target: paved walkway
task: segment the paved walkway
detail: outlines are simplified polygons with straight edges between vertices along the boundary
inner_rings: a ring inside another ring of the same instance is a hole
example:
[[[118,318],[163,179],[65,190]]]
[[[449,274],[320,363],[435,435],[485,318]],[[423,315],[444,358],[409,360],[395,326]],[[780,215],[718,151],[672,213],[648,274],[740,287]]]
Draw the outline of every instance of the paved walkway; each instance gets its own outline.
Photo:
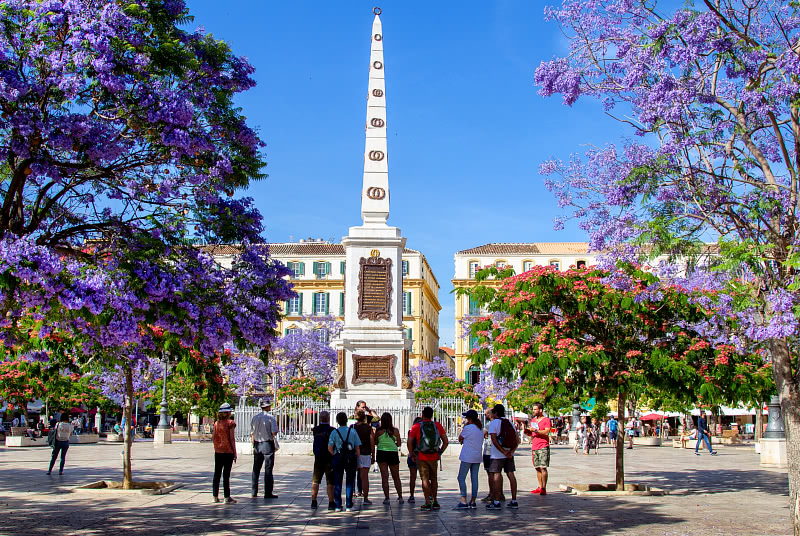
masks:
[[[134,444],[134,477],[138,480],[178,480],[186,486],[165,496],[69,492],[74,486],[100,479],[120,479],[120,445],[72,445],[63,477],[45,475],[50,450],[46,448],[0,449],[0,535],[192,534],[284,535],[332,533],[365,536],[373,534],[390,535],[474,534],[643,535],[790,535],[786,471],[760,468],[752,448],[732,447],[721,449],[718,457],[696,457],[691,451],[662,447],[626,451],[627,481],[645,483],[675,490],[689,490],[688,494],[662,497],[582,498],[558,492],[558,484],[569,482],[613,482],[613,449],[604,447],[598,455],[576,456],[566,447],[553,447],[550,492],[546,497],[531,496],[528,491],[536,485],[527,448],[516,458],[520,485],[519,511],[489,512],[481,505],[477,511],[462,512],[451,509],[458,500],[457,459],[446,456],[440,491],[441,512],[425,513],[410,504],[383,506],[379,474],[371,474],[372,506],[364,508],[358,498],[353,513],[327,513],[323,490],[320,510],[309,509],[311,456],[279,456],[276,465],[276,501],[249,498],[251,457],[243,455],[234,467],[232,486],[238,505],[211,504],[212,449],[210,443],[179,443],[155,449],[148,441]],[[400,466],[406,494],[408,474],[404,458]],[[481,496],[486,492],[486,480],[481,476]]]

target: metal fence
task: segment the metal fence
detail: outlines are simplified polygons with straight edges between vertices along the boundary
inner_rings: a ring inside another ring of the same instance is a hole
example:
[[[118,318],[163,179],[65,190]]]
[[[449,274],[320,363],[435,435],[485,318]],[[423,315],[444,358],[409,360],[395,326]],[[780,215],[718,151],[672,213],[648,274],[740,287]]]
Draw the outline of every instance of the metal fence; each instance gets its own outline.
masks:
[[[277,420],[279,430],[278,437],[279,441],[309,442],[313,440],[313,428],[319,424],[319,416],[322,411],[328,411],[333,425],[336,413],[342,409],[332,408],[328,401],[316,401],[309,398],[283,398],[271,413]],[[442,425],[451,441],[457,440],[462,424],[462,413],[469,409],[462,399],[446,398],[417,403],[414,409],[391,407],[369,407],[380,416],[386,411],[392,415],[394,426],[398,428],[402,438],[406,438],[416,416],[420,416],[423,408],[429,405],[434,411],[434,419]],[[262,411],[256,406],[237,406],[235,410],[236,430],[236,441],[249,441],[251,421],[254,416]],[[353,408],[345,411],[351,419],[354,412]]]

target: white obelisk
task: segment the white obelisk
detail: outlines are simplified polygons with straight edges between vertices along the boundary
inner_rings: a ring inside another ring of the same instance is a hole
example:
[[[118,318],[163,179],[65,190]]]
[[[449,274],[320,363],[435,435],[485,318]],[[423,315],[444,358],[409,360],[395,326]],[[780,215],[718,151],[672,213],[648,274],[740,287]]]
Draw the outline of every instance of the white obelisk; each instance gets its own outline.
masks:
[[[389,198],[385,69],[383,50],[383,35],[379,8],[375,8],[372,30],[367,108],[363,182],[361,194],[361,213],[363,224],[349,229],[349,234],[342,239],[346,256],[344,329],[335,344],[338,354],[338,368],[331,403],[333,408],[351,411],[357,400],[365,400],[372,407],[412,407],[414,402],[409,370],[408,355],[411,343],[404,335],[402,300],[403,293],[402,256],[406,241],[399,228],[388,226]]]

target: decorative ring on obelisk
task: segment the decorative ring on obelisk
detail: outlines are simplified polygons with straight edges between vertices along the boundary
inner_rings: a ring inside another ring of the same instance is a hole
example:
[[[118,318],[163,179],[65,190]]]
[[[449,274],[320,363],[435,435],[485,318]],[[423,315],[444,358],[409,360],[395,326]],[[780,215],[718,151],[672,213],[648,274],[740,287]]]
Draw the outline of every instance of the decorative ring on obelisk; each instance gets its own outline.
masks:
[[[383,66],[382,62],[376,60],[373,64],[373,67],[378,70],[382,69],[383,67]]]
[[[374,200],[381,200],[385,198],[385,189],[378,187],[369,187],[366,193],[367,197]]]
[[[374,150],[369,152],[368,157],[370,160],[375,161],[381,161],[383,160],[385,156],[384,152],[378,150]]]
[[[375,41],[381,41],[382,39],[382,35],[378,33],[379,34],[374,34],[374,37],[373,37]]]
[[[380,15],[381,13],[382,12],[380,7],[374,7],[373,9],[373,13],[376,15]]]
[[[378,97],[383,97],[384,93],[383,90],[379,89],[373,89],[373,93],[372,91],[373,96]]]
[[[370,122],[373,127],[380,128],[384,126],[385,124],[384,120],[380,118],[372,118]]]

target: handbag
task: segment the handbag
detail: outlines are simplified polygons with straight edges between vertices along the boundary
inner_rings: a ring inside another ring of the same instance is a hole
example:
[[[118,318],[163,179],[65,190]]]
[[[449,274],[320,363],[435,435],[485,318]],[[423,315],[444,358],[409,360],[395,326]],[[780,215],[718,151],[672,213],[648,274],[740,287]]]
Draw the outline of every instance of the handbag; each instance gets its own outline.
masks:
[[[47,443],[51,448],[55,446],[56,442],[57,431],[58,429],[59,424],[57,423],[48,433],[47,439]]]

